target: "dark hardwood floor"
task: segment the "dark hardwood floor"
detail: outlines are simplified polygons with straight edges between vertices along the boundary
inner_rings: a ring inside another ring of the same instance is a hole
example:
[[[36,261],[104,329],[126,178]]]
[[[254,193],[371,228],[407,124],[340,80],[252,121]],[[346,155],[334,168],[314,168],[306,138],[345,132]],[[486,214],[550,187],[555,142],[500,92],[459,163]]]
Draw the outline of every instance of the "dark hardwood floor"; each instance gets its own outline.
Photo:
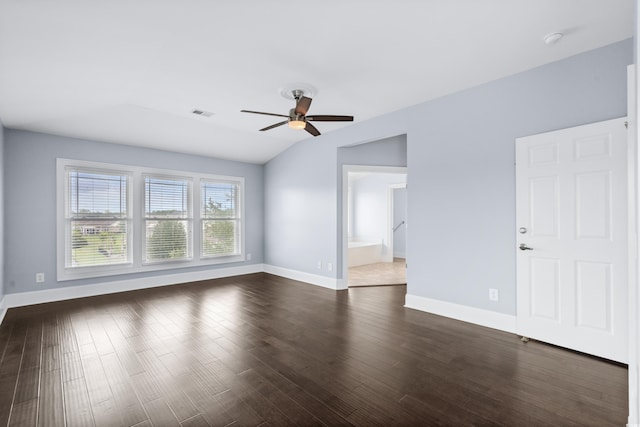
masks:
[[[0,331],[0,425],[39,426],[205,426],[352,425],[465,426],[624,426],[627,420],[627,371],[625,367],[532,341],[524,344],[514,335],[403,308],[405,286],[358,288],[337,292],[265,274],[258,274],[8,310]]]

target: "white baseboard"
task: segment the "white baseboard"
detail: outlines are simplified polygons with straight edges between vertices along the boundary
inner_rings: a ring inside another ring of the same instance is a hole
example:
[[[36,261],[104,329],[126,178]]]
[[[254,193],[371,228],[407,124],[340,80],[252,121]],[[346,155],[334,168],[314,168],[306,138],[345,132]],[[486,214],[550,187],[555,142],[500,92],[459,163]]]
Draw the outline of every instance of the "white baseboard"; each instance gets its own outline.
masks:
[[[6,297],[7,296],[2,296],[4,297],[0,298],[0,324],[1,324],[7,312]]]
[[[404,252],[395,252],[393,256],[395,258],[399,258],[406,259],[406,253]]]
[[[191,272],[148,277],[111,282],[107,282],[91,285],[83,285],[38,291],[9,294],[5,295],[3,299],[5,309],[15,307],[80,298],[129,291],[211,279],[263,272],[263,263],[243,266],[224,268]]]
[[[348,288],[345,279],[338,279],[265,264],[254,264],[243,266],[165,275],[86,285],[19,293],[7,294],[0,301],[0,324],[8,308],[101,295],[170,285],[203,280],[214,279],[263,272],[334,290],[343,290]],[[515,333],[516,329],[516,320],[515,316],[460,305],[408,294],[406,298],[405,307],[440,315],[508,332]]]
[[[264,272],[267,273],[319,286],[335,290],[341,290],[348,289],[343,279],[332,278],[284,268],[265,264],[264,267]]]
[[[210,279],[215,279],[240,275],[264,272],[288,278],[331,289],[338,290],[347,289],[344,280],[326,277],[264,264],[255,264],[243,266],[164,275],[86,285],[74,286],[36,291],[7,294],[0,301],[0,324],[9,308],[94,296],[137,290]]]
[[[422,311],[447,317],[511,333],[516,333],[516,316],[491,311],[442,301],[414,295],[406,294],[405,307]]]

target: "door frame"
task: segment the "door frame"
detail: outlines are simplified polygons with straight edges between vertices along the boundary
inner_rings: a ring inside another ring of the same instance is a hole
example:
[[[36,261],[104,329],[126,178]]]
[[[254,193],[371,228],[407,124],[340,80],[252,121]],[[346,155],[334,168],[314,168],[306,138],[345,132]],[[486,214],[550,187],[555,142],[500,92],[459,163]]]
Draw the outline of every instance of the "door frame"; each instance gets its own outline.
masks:
[[[638,101],[640,94],[638,84],[638,67],[632,64],[627,67],[628,158],[628,232],[630,236],[628,246],[628,296],[629,303],[628,342],[629,350],[628,363],[628,388],[629,408],[628,426],[640,426],[640,336],[640,315],[638,311],[640,307],[640,287],[638,273],[640,269],[638,254],[638,226],[640,222],[640,210],[637,203],[640,199],[640,180],[638,174],[638,166],[640,162],[640,154],[638,148],[638,130],[639,116]],[[636,12],[640,14],[640,9],[636,8]]]
[[[348,186],[349,188],[348,176],[350,172],[388,173],[404,174],[408,175],[408,167],[359,165],[348,165],[346,164],[342,166],[342,184],[341,186],[342,196],[342,277],[343,289],[348,289],[348,242],[349,238],[347,233],[348,227]]]

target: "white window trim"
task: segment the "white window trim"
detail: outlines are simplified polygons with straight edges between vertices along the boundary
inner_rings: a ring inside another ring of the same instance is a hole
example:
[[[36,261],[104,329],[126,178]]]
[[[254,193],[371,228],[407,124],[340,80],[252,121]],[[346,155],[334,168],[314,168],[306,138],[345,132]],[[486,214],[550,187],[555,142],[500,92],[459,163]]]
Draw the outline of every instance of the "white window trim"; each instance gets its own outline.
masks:
[[[231,263],[246,261],[244,195],[244,177],[229,176],[135,166],[58,158],[56,162],[56,182],[57,192],[56,196],[57,262],[57,280],[62,281],[146,272]],[[127,174],[131,177],[128,199],[131,211],[131,232],[129,238],[131,262],[126,264],[85,267],[66,267],[65,262],[65,171],[67,167],[85,168]],[[191,244],[192,258],[188,260],[169,260],[165,262],[145,263],[143,259],[144,231],[144,182],[143,175],[155,175],[192,180],[192,233]],[[240,222],[239,241],[240,249],[239,254],[229,256],[203,257],[201,251],[201,236],[199,231],[202,227],[202,220],[200,212],[200,181],[215,181],[239,183]]]
[[[238,239],[240,243],[240,252],[237,256],[244,255],[244,226],[244,184],[239,182],[238,180],[227,180],[220,178],[213,180],[206,178],[201,179],[200,182],[209,183],[215,182],[215,183],[238,184],[239,185],[236,203],[238,207],[236,208],[237,214],[232,220],[239,222],[240,228],[238,231]],[[198,212],[198,227],[197,234],[199,234],[198,246],[194,248],[198,249],[198,256],[202,259],[212,260],[216,258],[226,257],[228,255],[205,255],[203,252],[202,242],[203,234],[203,222],[206,220],[211,220],[211,218],[202,218],[202,212]],[[198,194],[198,208],[201,209],[202,196],[201,191],[202,187],[199,185],[198,190],[200,194]]]
[[[194,216],[194,200],[195,196],[194,191],[194,180],[192,176],[187,175],[159,174],[155,173],[141,172],[142,195],[141,200],[142,215],[140,219],[141,234],[145,235],[143,238],[141,235],[141,263],[144,265],[153,265],[173,263],[192,262],[195,258],[195,247],[193,246],[194,232],[194,225],[200,218]],[[187,182],[190,200],[188,211],[188,217],[184,218],[179,218],[179,220],[188,222],[187,232],[188,236],[187,241],[187,257],[183,259],[153,260],[147,259],[146,248],[146,222],[149,220],[146,215],[144,207],[146,203],[145,196],[145,178],[152,178],[174,180]]]

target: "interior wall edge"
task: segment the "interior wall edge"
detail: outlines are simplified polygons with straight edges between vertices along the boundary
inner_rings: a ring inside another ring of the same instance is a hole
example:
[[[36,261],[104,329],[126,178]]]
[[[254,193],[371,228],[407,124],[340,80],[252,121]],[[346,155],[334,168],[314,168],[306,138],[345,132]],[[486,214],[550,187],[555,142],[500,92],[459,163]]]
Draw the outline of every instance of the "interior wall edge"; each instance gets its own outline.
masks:
[[[0,300],[0,325],[2,324],[2,320],[3,321],[8,309],[6,305],[6,298],[4,295]]]
[[[268,264],[264,264],[264,272],[271,274],[317,286],[323,287],[334,290],[343,290],[347,289],[346,283],[341,279],[318,275],[313,274],[297,270],[289,269]]]

